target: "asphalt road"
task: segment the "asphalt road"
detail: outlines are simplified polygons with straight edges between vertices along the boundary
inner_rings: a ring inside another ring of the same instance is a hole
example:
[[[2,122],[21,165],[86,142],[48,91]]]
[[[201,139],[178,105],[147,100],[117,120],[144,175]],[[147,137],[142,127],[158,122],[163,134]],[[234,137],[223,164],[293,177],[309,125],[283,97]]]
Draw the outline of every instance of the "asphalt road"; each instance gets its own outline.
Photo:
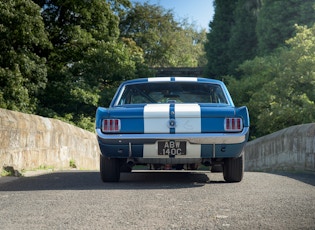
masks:
[[[221,173],[189,172],[170,172],[140,171],[129,174],[123,174],[121,183],[102,183],[98,172],[84,171],[70,171],[66,172],[56,172],[38,176],[27,177],[11,180],[0,178],[0,229],[129,229],[256,229],[315,229],[315,174],[295,173],[275,174],[247,172],[242,183],[224,183]]]

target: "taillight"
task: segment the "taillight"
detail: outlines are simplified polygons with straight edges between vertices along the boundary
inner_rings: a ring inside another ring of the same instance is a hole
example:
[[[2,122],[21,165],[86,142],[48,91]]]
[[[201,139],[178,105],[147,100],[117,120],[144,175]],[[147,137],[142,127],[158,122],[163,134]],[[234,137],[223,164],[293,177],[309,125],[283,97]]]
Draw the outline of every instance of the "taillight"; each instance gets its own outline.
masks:
[[[102,122],[102,132],[119,132],[121,127],[120,120],[118,119],[104,119]]]
[[[242,130],[243,129],[243,125],[242,120],[241,118],[225,118],[225,131],[232,132],[238,132]]]

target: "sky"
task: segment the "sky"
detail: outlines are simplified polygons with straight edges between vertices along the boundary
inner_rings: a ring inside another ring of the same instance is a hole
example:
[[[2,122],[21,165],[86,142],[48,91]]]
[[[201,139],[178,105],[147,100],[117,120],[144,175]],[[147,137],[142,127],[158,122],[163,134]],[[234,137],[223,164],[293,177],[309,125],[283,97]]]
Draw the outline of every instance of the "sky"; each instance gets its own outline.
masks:
[[[214,14],[213,1],[215,0],[131,0],[131,2],[141,2],[139,3],[147,2],[150,4],[162,5],[166,9],[172,9],[174,13],[176,20],[187,18],[190,23],[196,24],[197,28],[200,28],[208,30],[209,28],[209,23],[212,19]]]

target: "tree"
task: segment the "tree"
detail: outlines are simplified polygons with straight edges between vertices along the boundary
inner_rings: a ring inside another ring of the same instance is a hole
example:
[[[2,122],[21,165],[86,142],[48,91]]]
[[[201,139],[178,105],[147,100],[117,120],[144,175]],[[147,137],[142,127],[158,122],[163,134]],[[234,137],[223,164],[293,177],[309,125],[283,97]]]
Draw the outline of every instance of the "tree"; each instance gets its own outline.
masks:
[[[46,29],[49,34],[49,38],[55,47],[48,55],[49,65],[55,69],[61,69],[65,66],[77,61],[81,60],[85,53],[89,48],[97,46],[99,40],[109,41],[116,40],[119,34],[118,24],[119,18],[115,15],[111,9],[111,5],[105,1],[87,1],[65,0],[33,0],[40,5]]]
[[[232,95],[242,95],[241,97],[237,97],[236,104],[244,104],[248,105],[251,116],[251,121],[252,127],[251,133],[252,137],[258,137],[293,125],[313,122],[315,119],[315,95],[314,91],[315,85],[315,24],[310,29],[305,26],[296,26],[296,36],[286,41],[287,47],[283,47],[278,49],[268,56],[262,57],[258,57],[239,66],[245,74],[239,82],[232,78],[228,78],[228,85]]]
[[[215,14],[212,22],[209,23],[210,30],[207,36],[207,42],[205,46],[208,62],[206,72],[206,76],[214,78],[219,78],[224,75],[232,75],[239,78],[242,74],[237,67],[244,61],[253,59],[256,56],[263,56],[269,54],[279,47],[285,45],[285,41],[295,34],[294,24],[305,25],[311,26],[315,22],[314,0],[251,0],[225,1],[215,0]]]
[[[168,67],[195,66],[204,65],[205,61],[201,57],[203,54],[203,45],[205,34],[204,30],[199,33],[195,30],[193,25],[189,25],[186,21],[179,22],[175,21],[173,13],[171,10],[167,10],[158,5],[151,5],[145,2],[144,4],[137,3],[128,11],[123,15],[121,15],[120,28],[122,38],[133,40],[143,51],[145,63],[146,64],[151,67]]]
[[[241,73],[237,71],[238,66],[245,61],[253,59],[257,53],[257,38],[255,29],[257,20],[257,11],[260,6],[259,1],[245,0],[239,0],[234,11],[234,15],[235,21],[231,28],[231,34],[228,43],[228,47],[227,51],[230,61],[231,62],[226,63],[228,71],[227,73],[236,77],[239,77]]]
[[[119,29],[118,27],[119,19],[117,15],[120,10],[120,6],[127,7],[129,2],[125,0],[99,1],[52,0],[38,0],[37,2],[41,7],[46,29],[53,44],[54,49],[46,53],[48,62],[48,81],[46,89],[41,94],[42,100],[39,108],[37,112],[42,115],[62,119],[80,126],[87,129],[93,130],[93,121],[96,107],[100,104],[104,105],[110,100],[107,97],[105,101],[99,101],[105,90],[107,95],[112,96],[113,88],[123,80],[131,78],[135,76],[136,68],[136,62],[141,62],[141,56],[124,42],[119,40]]]
[[[39,91],[45,87],[47,80],[47,70],[45,65],[46,61],[43,57],[43,51],[50,48],[51,46],[44,29],[44,25],[40,13],[40,8],[30,0],[4,0],[0,2],[0,47],[1,51],[0,62],[0,107],[13,110],[30,113],[35,111],[38,101],[37,97]]]
[[[290,38],[294,36],[295,31],[294,24],[312,26],[315,21],[315,9],[314,0],[270,0],[264,0],[261,8],[258,15],[256,30],[257,34],[258,42],[258,55],[264,55],[269,54],[278,47],[285,45],[285,41]]]
[[[171,66],[178,67],[205,67],[207,63],[206,57],[204,49],[204,45],[206,41],[206,30],[204,29],[197,31],[194,25],[186,22],[184,19],[180,24],[180,29],[172,34],[170,34],[171,38],[176,40],[176,44],[174,45],[174,49],[169,54],[169,61],[174,60],[173,65]]]
[[[225,75],[229,74],[228,69],[228,63],[230,63],[229,50],[229,43],[231,35],[231,29],[234,24],[234,18],[233,13],[235,9],[237,1],[233,0],[215,0],[214,4],[215,8],[215,14],[213,20],[209,25],[210,29],[209,33],[207,35],[207,41],[205,45],[206,54],[208,62],[206,69],[206,76],[210,78],[218,78]]]

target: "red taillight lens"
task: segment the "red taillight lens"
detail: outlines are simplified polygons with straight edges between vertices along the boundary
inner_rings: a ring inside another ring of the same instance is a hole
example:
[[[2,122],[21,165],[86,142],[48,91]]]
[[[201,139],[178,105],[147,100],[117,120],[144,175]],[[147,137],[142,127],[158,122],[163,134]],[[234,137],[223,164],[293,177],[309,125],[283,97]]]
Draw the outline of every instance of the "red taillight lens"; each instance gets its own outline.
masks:
[[[121,126],[120,124],[120,120],[118,119],[104,119],[102,122],[102,132],[116,132],[120,131]]]
[[[242,120],[241,118],[225,118],[225,131],[232,132],[238,132],[242,130],[243,129],[243,125]]]

